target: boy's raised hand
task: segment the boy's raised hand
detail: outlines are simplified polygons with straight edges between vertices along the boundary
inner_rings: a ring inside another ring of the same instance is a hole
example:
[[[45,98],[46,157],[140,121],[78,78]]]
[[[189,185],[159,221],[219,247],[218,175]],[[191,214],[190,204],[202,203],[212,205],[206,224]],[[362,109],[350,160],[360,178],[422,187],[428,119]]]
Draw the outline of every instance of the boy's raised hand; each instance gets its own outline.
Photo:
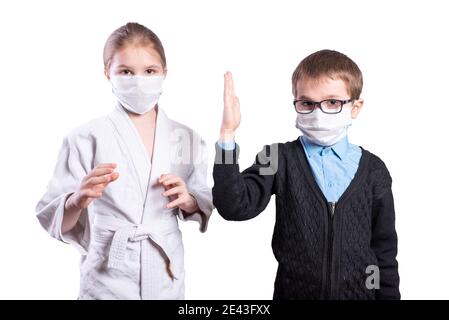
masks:
[[[239,99],[235,95],[234,83],[231,72],[227,71],[224,76],[224,105],[222,123],[220,132],[220,136],[222,141],[228,141],[233,140],[235,130],[239,127],[241,117],[240,112],[240,106]]]

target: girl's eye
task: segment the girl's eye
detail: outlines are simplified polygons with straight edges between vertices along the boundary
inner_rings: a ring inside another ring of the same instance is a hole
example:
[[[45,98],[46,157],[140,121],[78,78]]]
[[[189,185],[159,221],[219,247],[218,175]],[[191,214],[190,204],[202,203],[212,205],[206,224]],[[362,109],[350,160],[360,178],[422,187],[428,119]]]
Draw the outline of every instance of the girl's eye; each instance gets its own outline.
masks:
[[[337,102],[337,100],[335,100],[331,99],[330,101],[329,99],[329,103],[332,105],[335,105]]]
[[[148,74],[152,74],[155,73],[155,70],[151,69],[150,69],[146,70],[147,75]]]
[[[132,75],[132,74],[130,70],[123,70],[119,73],[126,75]]]
[[[302,104],[304,106],[313,106],[313,102],[309,101],[303,101]]]

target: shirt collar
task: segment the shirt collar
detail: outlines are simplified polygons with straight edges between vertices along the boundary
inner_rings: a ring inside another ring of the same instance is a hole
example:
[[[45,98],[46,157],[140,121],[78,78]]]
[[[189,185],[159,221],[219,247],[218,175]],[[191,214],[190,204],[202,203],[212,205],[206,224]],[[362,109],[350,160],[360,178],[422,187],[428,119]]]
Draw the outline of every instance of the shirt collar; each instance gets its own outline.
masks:
[[[322,155],[322,151],[330,148],[335,155],[341,160],[344,160],[347,154],[349,145],[348,138],[346,134],[345,136],[336,143],[330,146],[322,146],[314,143],[308,139],[304,136],[299,137],[303,145],[307,156],[311,157],[315,155]]]

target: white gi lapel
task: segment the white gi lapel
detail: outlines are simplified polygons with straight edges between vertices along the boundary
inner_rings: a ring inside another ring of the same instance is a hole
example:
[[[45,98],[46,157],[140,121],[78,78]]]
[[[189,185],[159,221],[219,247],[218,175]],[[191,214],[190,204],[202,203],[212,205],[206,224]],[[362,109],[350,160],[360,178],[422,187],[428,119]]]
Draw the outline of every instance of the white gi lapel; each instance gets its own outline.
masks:
[[[121,144],[124,148],[123,152],[128,156],[134,169],[134,174],[140,189],[142,198],[142,203],[144,202],[147,189],[148,180],[150,175],[151,168],[151,164],[148,158],[148,155],[137,130],[126,112],[120,104],[117,104],[116,108],[109,116],[113,123],[116,129],[116,133],[121,137]]]
[[[167,244],[167,235],[174,233],[180,237],[177,219],[173,209],[166,209],[168,199],[162,195],[164,188],[158,183],[158,179],[161,174],[171,172],[171,157],[172,153],[170,140],[173,124],[158,105],[152,158],[152,162],[149,161],[146,150],[136,128],[120,104],[110,116],[117,130],[117,134],[121,137],[124,149],[131,160],[137,180],[142,192],[143,211],[141,221],[137,224],[124,222],[109,216],[104,217],[99,215],[96,218],[96,224],[115,232],[111,244],[108,266],[112,268],[120,268],[125,258],[126,247],[128,241],[141,241],[141,294],[143,299],[150,299],[161,295],[157,290],[163,278],[160,271],[161,267],[157,259],[150,257],[156,254],[162,255],[166,269],[172,279],[176,279],[178,275],[172,267],[172,263],[181,259],[179,252],[174,255]],[[152,241],[143,241],[147,239]]]
[[[173,256],[170,249],[167,244],[167,231],[179,235],[177,218],[173,213],[173,209],[167,209],[166,204],[170,201],[165,197],[161,195],[164,190],[163,186],[158,183],[158,179],[161,174],[171,172],[171,147],[170,138],[172,131],[172,121],[168,119],[164,111],[157,105],[157,114],[151,170],[144,210],[142,217],[142,225],[146,225],[155,230],[156,237],[152,237],[153,244],[147,241],[141,243],[142,252],[141,257],[141,286],[142,298],[154,297],[161,293],[154,290],[160,285],[163,277],[160,272],[156,273],[151,270],[158,270],[160,266],[155,265],[155,259],[149,258],[151,252],[155,253],[159,252],[165,262],[166,270],[173,279],[178,277],[172,266],[173,260],[180,260],[179,256]],[[159,283],[159,285],[151,286],[151,284]]]
[[[165,190],[158,182],[159,175],[171,172],[171,150],[170,135],[172,131],[172,121],[168,119],[164,111],[157,105],[157,114],[155,135],[154,139],[153,152],[149,183],[146,198],[144,213],[142,219],[142,223],[150,223],[152,220],[161,218],[160,214],[167,214],[168,209],[165,207],[169,200],[161,194]]]

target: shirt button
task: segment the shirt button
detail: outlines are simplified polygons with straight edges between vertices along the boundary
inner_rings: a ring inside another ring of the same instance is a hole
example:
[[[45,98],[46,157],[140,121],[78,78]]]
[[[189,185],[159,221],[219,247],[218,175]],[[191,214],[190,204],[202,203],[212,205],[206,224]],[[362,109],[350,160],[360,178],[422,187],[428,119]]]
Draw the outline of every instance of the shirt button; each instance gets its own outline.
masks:
[[[333,183],[329,182],[328,185],[330,188],[333,187]]]

